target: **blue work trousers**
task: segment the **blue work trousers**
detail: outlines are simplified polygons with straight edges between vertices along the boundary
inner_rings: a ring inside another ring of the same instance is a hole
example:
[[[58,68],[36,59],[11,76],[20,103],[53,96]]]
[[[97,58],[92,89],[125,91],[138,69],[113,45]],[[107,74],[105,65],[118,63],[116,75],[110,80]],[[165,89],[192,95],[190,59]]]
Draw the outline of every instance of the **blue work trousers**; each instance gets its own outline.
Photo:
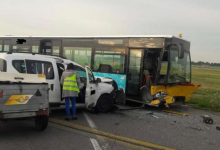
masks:
[[[76,114],[76,104],[75,106],[76,101],[76,97],[65,97],[65,105],[67,117],[70,117],[70,110],[69,105],[70,101],[69,103],[70,100],[72,104],[72,115],[75,116]]]

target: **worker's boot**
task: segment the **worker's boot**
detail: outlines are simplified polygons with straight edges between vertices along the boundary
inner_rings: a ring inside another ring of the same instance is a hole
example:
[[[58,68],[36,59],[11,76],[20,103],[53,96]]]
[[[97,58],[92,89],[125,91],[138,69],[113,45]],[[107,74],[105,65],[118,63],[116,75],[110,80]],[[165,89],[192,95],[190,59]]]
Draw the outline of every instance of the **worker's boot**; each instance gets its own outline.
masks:
[[[65,120],[70,121],[70,117],[66,117]]]
[[[72,120],[78,120],[78,119],[75,115],[74,117],[73,115]]]

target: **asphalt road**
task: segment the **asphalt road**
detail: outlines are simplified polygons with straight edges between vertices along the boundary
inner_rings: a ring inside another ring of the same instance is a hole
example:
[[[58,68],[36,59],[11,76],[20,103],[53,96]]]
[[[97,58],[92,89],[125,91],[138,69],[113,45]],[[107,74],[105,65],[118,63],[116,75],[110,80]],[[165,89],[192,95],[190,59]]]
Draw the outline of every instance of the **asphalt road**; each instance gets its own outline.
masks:
[[[186,106],[174,106],[168,109],[189,114],[191,116],[187,116],[163,112],[162,109],[149,107],[147,108],[143,107],[139,109],[127,110],[131,106],[121,107],[125,110],[118,110],[105,114],[95,114],[83,109],[77,109],[77,113],[79,120],[68,122],[64,120],[65,114],[64,109],[55,109],[50,116],[51,120],[48,127],[45,131],[41,132],[35,130],[33,120],[19,120],[4,122],[0,122],[0,149],[5,150],[13,149],[17,150],[35,149],[33,150],[46,149],[65,149],[69,150],[70,149],[103,150],[114,149],[112,150],[125,149],[170,149],[168,148],[187,150],[216,150],[220,149],[220,131],[216,129],[216,125],[220,126],[220,113],[203,110],[199,110]],[[214,119],[214,123],[211,125],[203,123],[202,115],[209,115]]]

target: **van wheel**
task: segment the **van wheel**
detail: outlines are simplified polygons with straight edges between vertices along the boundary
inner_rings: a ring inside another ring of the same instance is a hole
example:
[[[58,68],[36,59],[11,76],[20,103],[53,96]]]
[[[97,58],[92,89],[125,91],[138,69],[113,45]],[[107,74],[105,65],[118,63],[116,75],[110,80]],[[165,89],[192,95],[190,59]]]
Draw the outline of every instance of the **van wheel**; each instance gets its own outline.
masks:
[[[111,96],[106,94],[107,95],[101,95],[97,102],[96,107],[95,108],[97,112],[105,113],[109,111],[112,105],[112,103]]]
[[[42,131],[46,129],[48,125],[48,116],[39,116],[35,117],[35,126],[38,131]]]

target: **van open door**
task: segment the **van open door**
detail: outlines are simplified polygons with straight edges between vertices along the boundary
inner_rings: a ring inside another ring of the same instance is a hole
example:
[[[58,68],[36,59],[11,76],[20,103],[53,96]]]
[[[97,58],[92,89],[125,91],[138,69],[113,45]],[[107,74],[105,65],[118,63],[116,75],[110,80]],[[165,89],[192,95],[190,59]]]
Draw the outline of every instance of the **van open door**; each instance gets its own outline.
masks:
[[[96,103],[98,96],[97,98],[98,90],[98,85],[93,74],[91,70],[88,66],[85,67],[86,71],[87,80],[86,83],[86,87],[85,102],[87,106],[87,108],[91,108],[94,107],[94,106]]]

